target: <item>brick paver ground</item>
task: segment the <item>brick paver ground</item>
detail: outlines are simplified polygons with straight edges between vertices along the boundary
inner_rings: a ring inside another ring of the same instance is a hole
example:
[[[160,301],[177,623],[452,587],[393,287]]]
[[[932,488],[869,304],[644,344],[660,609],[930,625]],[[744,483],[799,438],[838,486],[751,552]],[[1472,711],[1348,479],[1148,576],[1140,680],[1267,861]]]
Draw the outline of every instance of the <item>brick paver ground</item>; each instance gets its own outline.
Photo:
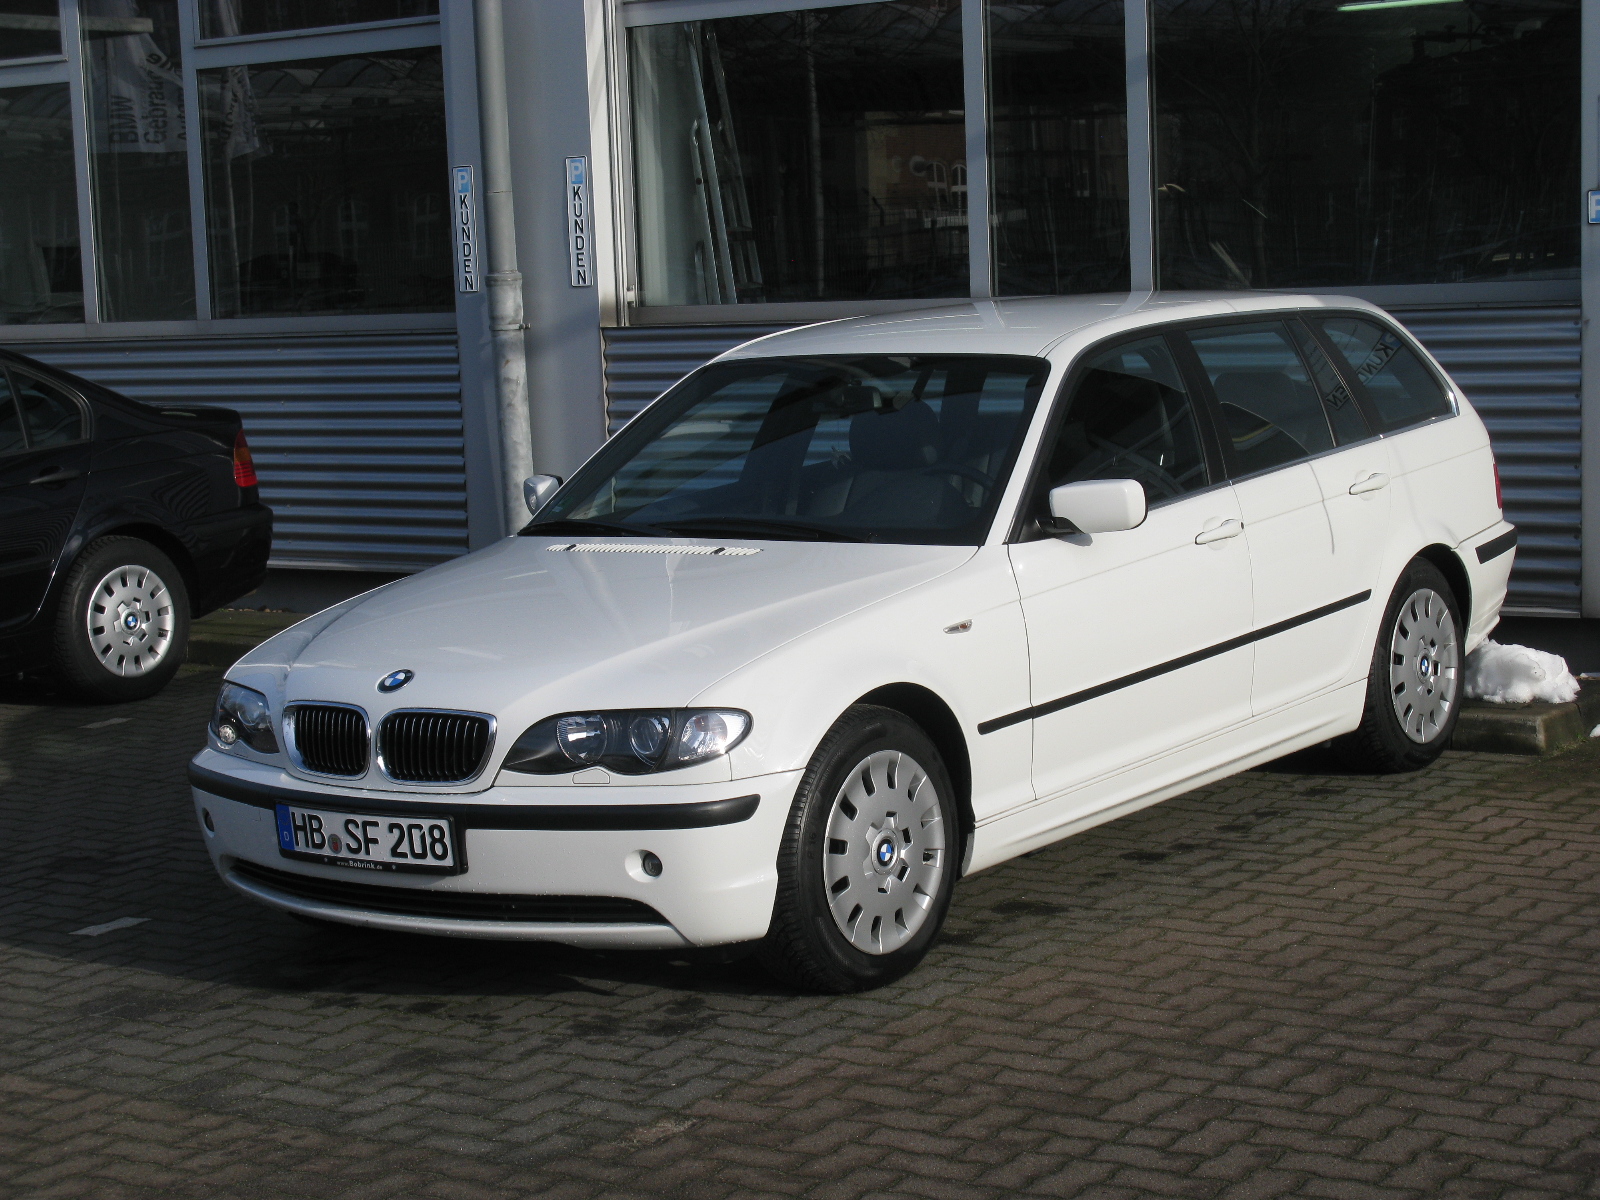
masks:
[[[1425,774],[1379,779],[1326,774],[1328,763],[1304,756],[1182,797],[961,883],[943,944],[908,981],[866,996],[822,999],[786,993],[748,963],[316,931],[232,896],[214,877],[194,828],[181,768],[195,746],[219,676],[190,667],[164,695],[140,705],[97,709],[0,694],[0,1197],[600,1198],[605,1197],[1128,1197],[1533,1198],[1600,1195],[1600,744],[1546,762],[1454,753]],[[71,932],[126,916],[145,921],[92,938]]]

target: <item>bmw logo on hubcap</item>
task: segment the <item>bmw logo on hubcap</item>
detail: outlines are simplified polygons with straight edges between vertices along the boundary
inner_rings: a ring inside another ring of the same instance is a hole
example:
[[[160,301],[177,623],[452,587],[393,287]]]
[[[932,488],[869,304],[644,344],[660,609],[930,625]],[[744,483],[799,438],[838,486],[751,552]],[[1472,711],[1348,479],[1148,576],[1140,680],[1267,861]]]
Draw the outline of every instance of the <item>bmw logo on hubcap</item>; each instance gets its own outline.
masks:
[[[402,669],[389,674],[379,681],[377,688],[381,693],[391,693],[406,685],[414,678],[414,672],[408,669]]]
[[[877,847],[877,859],[880,866],[886,867],[891,864],[895,856],[895,849],[893,843],[888,839],[883,839]]]

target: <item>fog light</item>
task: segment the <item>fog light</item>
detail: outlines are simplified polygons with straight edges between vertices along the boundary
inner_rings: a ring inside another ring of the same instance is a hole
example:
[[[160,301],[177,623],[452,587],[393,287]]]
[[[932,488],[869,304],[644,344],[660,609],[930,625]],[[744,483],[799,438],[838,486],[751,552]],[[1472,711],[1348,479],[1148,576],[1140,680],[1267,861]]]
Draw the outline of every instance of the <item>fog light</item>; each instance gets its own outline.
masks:
[[[658,877],[662,874],[663,868],[662,860],[653,852],[643,851],[640,857],[640,867],[646,875],[652,878]]]
[[[220,742],[226,746],[230,746],[237,742],[239,736],[236,727],[230,723],[222,723],[217,730],[217,736]]]
[[[207,808],[202,810],[202,817],[203,823],[207,831],[214,833],[215,827],[212,816]]]

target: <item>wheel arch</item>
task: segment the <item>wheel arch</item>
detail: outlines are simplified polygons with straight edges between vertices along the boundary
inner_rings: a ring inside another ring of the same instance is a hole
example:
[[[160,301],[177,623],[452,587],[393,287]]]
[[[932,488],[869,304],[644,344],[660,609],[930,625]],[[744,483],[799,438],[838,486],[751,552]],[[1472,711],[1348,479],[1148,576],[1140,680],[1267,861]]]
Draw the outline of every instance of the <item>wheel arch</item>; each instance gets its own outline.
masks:
[[[1423,548],[1414,556],[1429,562],[1440,570],[1453,590],[1462,614],[1463,625],[1462,636],[1466,636],[1466,627],[1471,625],[1473,610],[1473,601],[1470,577],[1464,564],[1452,549],[1442,544],[1434,543]]]
[[[951,708],[937,693],[920,684],[901,682],[877,687],[858,698],[855,703],[881,706],[900,712],[923,729],[943,757],[955,789],[962,844],[962,863],[971,847],[975,824],[972,802],[972,777],[970,753],[960,722]]]
[[[94,542],[110,537],[129,537],[148,542],[167,555],[178,568],[188,595],[192,618],[194,613],[199,585],[198,573],[188,548],[168,531],[157,525],[134,522],[128,522],[97,530],[86,537],[73,558],[74,563]]]

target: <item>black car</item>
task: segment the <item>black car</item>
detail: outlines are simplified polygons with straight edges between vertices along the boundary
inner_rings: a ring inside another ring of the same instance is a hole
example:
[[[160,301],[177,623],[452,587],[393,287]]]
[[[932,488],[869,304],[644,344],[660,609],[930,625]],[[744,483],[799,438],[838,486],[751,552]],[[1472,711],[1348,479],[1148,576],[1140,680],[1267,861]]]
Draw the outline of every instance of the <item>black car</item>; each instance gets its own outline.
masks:
[[[238,413],[222,407],[144,404],[21,355],[0,350],[0,669],[10,674],[45,667],[67,688],[85,698],[113,701],[140,699],[162,688],[183,661],[190,620],[258,587],[264,577],[270,548],[272,513],[259,501],[256,475]]]

